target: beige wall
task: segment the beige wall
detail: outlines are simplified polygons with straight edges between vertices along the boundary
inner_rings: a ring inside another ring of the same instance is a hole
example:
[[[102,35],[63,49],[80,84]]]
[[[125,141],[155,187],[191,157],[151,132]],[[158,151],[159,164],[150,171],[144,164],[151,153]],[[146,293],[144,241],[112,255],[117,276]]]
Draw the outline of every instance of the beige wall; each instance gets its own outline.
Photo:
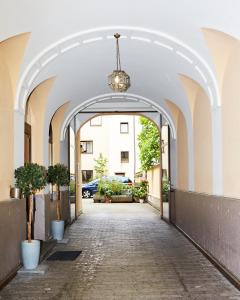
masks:
[[[228,65],[225,72],[224,81],[222,89],[222,124],[223,136],[222,134],[223,142],[223,189],[224,195],[232,197],[240,198],[240,185],[239,181],[240,175],[240,134],[239,130],[240,126],[240,41],[232,53],[232,54],[229,60]]]
[[[194,109],[193,122],[193,126],[194,154],[194,163],[195,185],[195,190],[196,192],[212,194],[213,189],[212,152],[212,130],[211,115],[209,101],[204,91],[200,87],[196,96],[196,100]]]
[[[185,119],[182,113],[178,107],[172,102],[170,100],[166,100],[166,102],[172,114],[174,121],[177,133],[177,183],[176,187],[179,189],[184,190],[188,190],[188,141],[186,124]]]
[[[60,107],[58,109],[55,113],[52,119],[52,124],[53,142],[53,165],[61,162],[60,159],[60,134],[62,123],[64,119],[64,115],[68,107],[69,103],[70,102],[67,102]]]
[[[149,185],[149,191],[148,200],[150,203],[152,205],[158,209],[161,209],[161,181],[160,164],[158,164],[147,171],[147,178]]]
[[[44,135],[45,117],[46,105],[50,91],[54,83],[55,77],[53,77],[44,81],[37,86],[32,93],[28,101],[27,110],[26,114],[28,115],[27,120],[30,120],[32,128],[32,162],[42,165],[44,164]]]
[[[205,92],[199,84],[193,80],[183,75],[180,75],[180,79],[186,92],[186,95],[190,109],[192,118],[193,130],[194,156],[194,174],[195,190],[196,192],[205,193],[211,194],[213,190],[213,171],[212,164],[213,166],[212,157],[212,128],[211,109],[209,100]]]
[[[0,155],[0,201],[9,198],[9,187],[13,182],[13,117],[14,101],[19,72],[25,49],[30,34],[26,33],[12,37],[0,43],[0,138],[1,142]]]
[[[160,181],[161,183],[160,174],[160,164],[158,164],[147,171],[147,179],[149,183],[149,194],[150,194],[155,197],[160,199]]]
[[[204,29],[203,32],[212,56],[218,78],[221,95],[222,138],[223,152],[223,194],[226,196],[240,198],[240,186],[239,182],[240,172],[240,157],[239,153],[240,145],[240,136],[239,132],[240,124],[240,86],[239,82],[240,74],[240,41],[231,36],[219,31],[208,29]]]

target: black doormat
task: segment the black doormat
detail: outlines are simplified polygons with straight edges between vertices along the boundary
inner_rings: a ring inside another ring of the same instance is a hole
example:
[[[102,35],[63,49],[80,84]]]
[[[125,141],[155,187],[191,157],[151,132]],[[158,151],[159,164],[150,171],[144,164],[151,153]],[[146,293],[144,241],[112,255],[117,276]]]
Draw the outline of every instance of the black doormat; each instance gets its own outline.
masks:
[[[52,255],[47,258],[47,260],[54,261],[58,260],[59,261],[72,261],[76,259],[81,253],[83,251],[57,251],[52,254]]]

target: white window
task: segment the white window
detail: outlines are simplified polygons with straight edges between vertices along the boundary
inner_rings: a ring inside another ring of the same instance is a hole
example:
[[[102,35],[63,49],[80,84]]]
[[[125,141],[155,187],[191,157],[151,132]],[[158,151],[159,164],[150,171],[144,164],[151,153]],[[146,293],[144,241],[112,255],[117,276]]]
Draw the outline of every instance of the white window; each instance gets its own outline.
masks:
[[[80,144],[81,149],[81,153],[86,154],[92,154],[93,152],[93,141],[81,141]]]
[[[128,122],[121,122],[120,125],[120,133],[129,133],[129,126]]]

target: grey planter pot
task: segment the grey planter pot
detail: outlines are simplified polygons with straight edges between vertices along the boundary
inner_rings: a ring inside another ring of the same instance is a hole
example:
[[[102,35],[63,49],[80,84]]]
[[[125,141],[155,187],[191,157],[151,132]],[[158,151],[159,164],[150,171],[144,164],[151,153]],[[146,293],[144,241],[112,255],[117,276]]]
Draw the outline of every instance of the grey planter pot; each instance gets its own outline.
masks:
[[[32,240],[29,244],[27,240],[24,241],[22,241],[21,247],[22,253],[22,257],[23,265],[26,270],[30,270],[34,269],[38,266],[40,254],[40,241],[38,240]]]
[[[54,220],[51,222],[51,226],[53,239],[60,240],[64,239],[63,238],[64,232],[64,220]]]

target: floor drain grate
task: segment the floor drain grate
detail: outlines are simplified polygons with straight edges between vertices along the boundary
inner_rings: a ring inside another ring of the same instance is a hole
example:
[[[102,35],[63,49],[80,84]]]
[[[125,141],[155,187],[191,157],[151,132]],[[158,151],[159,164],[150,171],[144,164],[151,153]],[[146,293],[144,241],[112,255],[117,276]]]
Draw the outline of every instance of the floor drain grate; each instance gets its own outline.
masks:
[[[81,253],[83,251],[57,251],[55,252],[47,258],[47,260],[52,261],[57,261],[55,260],[62,261],[72,261],[76,259]]]

